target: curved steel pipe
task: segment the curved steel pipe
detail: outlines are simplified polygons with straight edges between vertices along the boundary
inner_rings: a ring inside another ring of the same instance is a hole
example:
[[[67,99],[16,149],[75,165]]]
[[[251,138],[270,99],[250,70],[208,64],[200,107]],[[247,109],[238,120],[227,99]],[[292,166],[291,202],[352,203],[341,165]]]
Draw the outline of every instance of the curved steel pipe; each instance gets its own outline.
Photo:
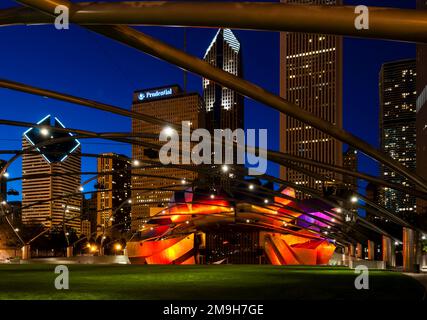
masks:
[[[141,113],[134,112],[129,110],[91,100],[53,91],[35,87],[20,83],[3,79],[0,79],[0,87],[4,88],[28,93],[29,94],[37,95],[81,105],[96,109],[139,120],[149,123],[165,126],[170,126],[178,129],[182,128],[161,119]]]
[[[356,15],[354,6],[343,6],[299,5],[279,3],[227,2],[168,2],[164,1],[142,2],[131,1],[114,3],[73,3],[72,22],[82,25],[142,25],[165,26],[212,27],[224,27],[240,29],[315,33],[416,42],[427,42],[427,12],[423,11],[378,7],[369,7],[369,29],[356,30],[355,25]],[[53,19],[29,8],[13,8],[0,11],[0,25],[35,24],[52,23]],[[27,0],[19,2],[36,7],[42,7],[41,0]],[[51,12],[51,6],[43,5],[44,10]],[[64,1],[48,1],[53,4],[64,3]]]
[[[427,199],[427,193],[418,191],[418,190],[389,182],[366,174],[356,172],[337,166],[332,165],[279,152],[270,150],[265,150],[269,160],[284,166],[287,167],[291,167],[300,166],[300,163],[322,168],[334,172],[349,175],[380,185],[404,192],[418,198]],[[161,146],[146,143],[146,142],[132,139],[128,139],[125,137],[135,137],[153,139],[159,137],[155,134],[115,133],[114,134],[123,138],[109,136],[108,133],[98,133],[90,131],[70,128],[60,128],[34,124],[29,122],[16,121],[10,120],[0,119],[0,125],[6,125],[28,127],[38,127],[49,128],[50,130],[64,132],[69,132],[90,137],[117,141],[125,143],[141,145],[155,149],[159,149]],[[22,155],[23,154],[31,152],[31,150],[17,150],[14,152],[8,150],[5,152],[9,152]],[[259,153],[259,148],[248,147],[248,152],[255,153]],[[317,175],[313,171],[310,175]],[[57,143],[53,140],[49,140],[51,142]],[[6,168],[10,166],[10,163]],[[302,167],[300,170],[304,170]],[[5,170],[0,171],[4,172]]]
[[[393,189],[401,191],[414,196],[418,198],[427,199],[427,193],[423,192],[397,184],[393,183],[374,177],[370,175],[349,170],[342,167],[332,165],[280,152],[269,150],[265,150],[268,155],[268,159],[289,168],[294,163],[299,166],[301,163],[320,168],[330,171],[351,176],[380,185]],[[0,119],[0,125],[6,125],[23,127],[48,128],[51,130],[62,132],[69,132],[77,134],[90,136],[95,138],[106,139],[125,143],[141,145],[145,146],[145,142],[132,139],[108,137],[104,134],[97,133],[92,131],[69,128],[60,128],[34,124],[30,122]],[[158,136],[154,134],[132,133],[128,133],[128,137],[135,137],[153,139],[157,138]],[[0,151],[0,153],[12,153],[19,154],[30,153],[26,150],[7,150],[5,151]],[[248,152],[255,153],[259,153],[259,148],[248,147]],[[157,150],[161,146],[156,146]]]

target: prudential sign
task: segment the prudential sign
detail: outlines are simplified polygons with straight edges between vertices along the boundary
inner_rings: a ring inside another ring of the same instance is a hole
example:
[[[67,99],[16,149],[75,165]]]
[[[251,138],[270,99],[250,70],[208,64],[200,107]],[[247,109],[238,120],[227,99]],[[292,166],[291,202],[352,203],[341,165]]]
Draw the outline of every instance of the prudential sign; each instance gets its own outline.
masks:
[[[165,88],[153,90],[148,90],[138,93],[138,100],[142,101],[160,98],[170,96],[174,94],[174,91],[172,87],[168,87],[170,88]]]

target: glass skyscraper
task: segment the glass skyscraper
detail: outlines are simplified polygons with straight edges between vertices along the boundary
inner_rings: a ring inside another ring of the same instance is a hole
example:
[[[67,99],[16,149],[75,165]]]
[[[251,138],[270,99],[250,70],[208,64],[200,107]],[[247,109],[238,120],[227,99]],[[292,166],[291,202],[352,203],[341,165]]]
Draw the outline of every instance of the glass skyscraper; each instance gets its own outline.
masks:
[[[380,73],[380,130],[381,150],[414,172],[416,168],[416,129],[415,125],[416,119],[416,61],[412,59],[408,60],[395,61],[383,64]],[[416,210],[416,199],[411,196],[389,188],[383,188],[381,197],[383,205],[389,210],[405,218],[410,218]],[[381,174],[383,179],[391,182],[408,186],[408,181],[385,166],[381,166]]]

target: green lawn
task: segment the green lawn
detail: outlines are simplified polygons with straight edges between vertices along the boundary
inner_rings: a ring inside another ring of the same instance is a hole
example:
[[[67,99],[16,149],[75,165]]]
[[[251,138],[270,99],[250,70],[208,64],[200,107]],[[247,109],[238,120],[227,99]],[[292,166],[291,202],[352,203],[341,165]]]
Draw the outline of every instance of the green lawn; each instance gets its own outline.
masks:
[[[286,267],[262,265],[225,265],[165,266],[131,265],[70,265],[70,290],[55,290],[54,281],[56,276],[53,265],[32,264],[34,265],[0,265],[0,299],[180,299],[184,300],[193,299],[419,299],[423,297],[425,291],[419,283],[407,276],[398,273],[381,271],[370,271],[370,290],[356,290],[354,286],[355,275],[353,270],[334,267]]]

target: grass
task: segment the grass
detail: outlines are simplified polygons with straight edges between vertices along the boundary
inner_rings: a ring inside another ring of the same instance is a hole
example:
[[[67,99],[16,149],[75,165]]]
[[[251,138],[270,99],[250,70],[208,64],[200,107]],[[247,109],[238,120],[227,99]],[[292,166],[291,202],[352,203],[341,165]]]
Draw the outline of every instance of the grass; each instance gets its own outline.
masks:
[[[352,269],[333,267],[314,267],[255,265],[195,265],[191,266],[119,265],[70,265],[70,290],[55,290],[54,280],[58,275],[54,273],[54,265],[33,264],[31,265],[0,265],[0,299],[145,299],[155,300],[170,299],[179,300],[212,299],[358,299],[402,299],[419,300],[423,298],[424,288],[415,280],[399,273],[382,271],[370,271],[370,290],[356,290],[354,284],[356,275]]]

